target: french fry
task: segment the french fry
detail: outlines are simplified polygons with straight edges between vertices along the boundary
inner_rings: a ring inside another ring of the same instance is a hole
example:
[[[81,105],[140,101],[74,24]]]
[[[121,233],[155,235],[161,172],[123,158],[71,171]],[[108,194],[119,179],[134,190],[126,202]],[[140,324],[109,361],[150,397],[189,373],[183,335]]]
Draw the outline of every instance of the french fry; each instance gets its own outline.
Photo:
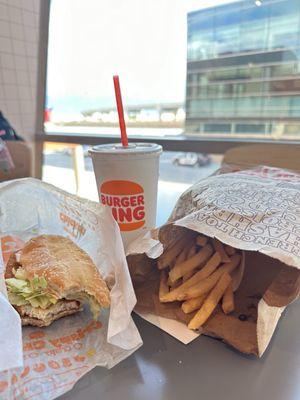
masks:
[[[169,293],[169,287],[167,283],[167,272],[165,271],[161,271],[160,279],[159,292],[159,297],[160,301],[161,299],[165,294]]]
[[[186,259],[188,259],[195,255],[197,251],[196,246],[193,244],[188,250]]]
[[[199,280],[204,279],[213,273],[221,263],[221,258],[219,254],[220,253],[215,252],[213,255],[200,270],[198,276]]]
[[[179,301],[192,299],[198,297],[207,293],[215,286],[220,278],[224,272],[220,267],[219,269],[212,274],[206,278],[202,280],[195,285],[188,288],[177,295],[177,300],[180,300]]]
[[[240,263],[241,259],[241,255],[237,253],[228,259],[231,260],[227,263],[225,263],[219,268],[221,268],[226,272],[229,274],[231,274]]]
[[[195,270],[193,270],[189,272],[182,277],[182,281],[185,282],[193,276],[195,272]]]
[[[174,244],[165,250],[165,251],[159,258],[157,263],[158,269],[163,269],[169,266],[172,262],[181,252],[185,247],[188,242],[189,242],[190,238],[191,237],[187,236],[186,237],[176,240]]]
[[[236,253],[236,249],[228,245],[225,245],[225,250],[228,256],[231,256]]]
[[[178,278],[180,278],[186,274],[187,273],[193,270],[202,263],[206,261],[211,255],[213,251],[212,247],[208,244],[204,247],[197,253],[194,256],[179,264],[176,264],[174,268],[170,271],[169,276],[171,280],[171,282],[175,282]]]
[[[169,267],[170,270],[175,266],[176,262],[176,258],[170,262]]]
[[[194,275],[189,279],[186,281],[179,287],[171,291],[167,294],[160,300],[163,302],[170,302],[175,301],[177,300],[177,296],[184,291],[198,282],[198,278],[197,275],[198,275],[200,271]]]
[[[236,254],[231,257],[231,261],[228,263],[226,263],[220,267],[209,277],[203,280],[203,274],[201,274],[201,270],[196,273],[189,279],[182,284],[182,285],[163,296],[161,300],[163,302],[170,302],[174,301],[179,300],[180,295],[184,293],[190,288],[198,284],[202,279],[202,282],[209,278],[215,274],[220,270],[224,272],[230,273],[239,265],[241,258],[240,254]]]
[[[170,290],[174,290],[175,289],[181,285],[182,285],[182,280],[181,278],[179,279],[174,283],[170,286]]]
[[[198,281],[204,279],[214,272],[221,262],[221,256],[216,252],[207,262],[204,266],[199,272],[198,277],[199,278]],[[187,274],[183,276],[183,281],[183,282],[188,279],[184,279],[188,274]],[[192,273],[193,275],[193,270]]]
[[[169,267],[170,267],[170,271],[176,264],[179,264],[186,260],[187,253],[186,249],[183,249],[179,255],[177,256],[175,260],[173,260]],[[177,287],[178,285],[175,284],[179,282],[179,279],[174,282],[171,281],[170,277],[168,277],[168,282],[167,282],[170,287]]]
[[[192,257],[196,254],[197,250],[196,245],[192,245],[188,250],[186,259],[188,259]],[[195,269],[186,274],[182,277],[182,281],[184,282],[193,276],[195,272]]]
[[[229,274],[231,274],[239,264],[241,260],[241,255],[237,253],[231,257],[229,258],[229,262],[224,263],[220,268],[225,269],[223,270]]]
[[[208,240],[208,237],[202,235],[198,235],[196,239],[196,244],[203,247],[207,244]]]
[[[199,329],[207,320],[209,318],[219,302],[231,281],[231,277],[228,273],[224,273],[221,277],[218,282],[214,288],[210,293],[199,310],[189,323],[188,326],[189,329]]]
[[[222,308],[224,313],[227,314],[228,314],[234,311],[234,294],[233,292],[232,281],[228,286],[223,296],[222,301]]]
[[[184,248],[179,254],[176,259],[175,263],[176,264],[174,265],[179,264],[186,260],[186,251]]]
[[[218,240],[217,239],[213,239],[213,243],[215,250],[216,251],[220,254],[222,262],[226,263],[231,261],[229,257],[225,251],[223,244]]]
[[[230,274],[239,264],[241,258],[239,254],[235,254],[232,258],[230,262],[223,265],[210,275],[204,279],[199,280],[199,276],[201,277],[200,270],[197,278],[198,282],[192,286],[182,290],[181,291],[179,286],[177,289],[177,293],[176,300],[186,300],[197,297],[210,291],[216,284],[222,275],[226,273]],[[172,292],[169,292],[168,296],[171,295]],[[165,299],[165,296],[162,298]]]
[[[182,303],[181,307],[184,313],[190,313],[200,308],[204,302],[206,295],[202,295],[198,297],[188,300]]]
[[[168,277],[167,281],[167,285],[172,289],[173,289],[179,286],[182,282],[182,281],[183,280],[179,279],[174,282],[171,282],[170,278]]]

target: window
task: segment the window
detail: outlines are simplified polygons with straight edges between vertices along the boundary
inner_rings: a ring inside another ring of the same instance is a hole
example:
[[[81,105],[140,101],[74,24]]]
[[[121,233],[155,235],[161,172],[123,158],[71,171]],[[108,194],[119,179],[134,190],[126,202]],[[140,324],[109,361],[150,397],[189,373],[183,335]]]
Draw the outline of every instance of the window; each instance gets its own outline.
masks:
[[[45,118],[43,141],[63,140],[89,144],[113,140],[119,136],[119,131],[112,80],[112,74],[120,75],[128,134],[143,140],[160,140],[167,150],[201,150],[204,142],[206,151],[213,153],[217,145],[220,153],[235,141],[256,140],[300,140],[300,1],[282,0],[262,0],[260,7],[251,0],[142,0],[50,0],[50,9]]]
[[[253,126],[253,134],[272,137],[272,129],[278,117],[284,119],[283,124],[294,127],[281,130],[282,137],[275,128],[274,139],[295,139],[294,133],[299,117],[297,96],[300,92],[300,73],[298,58],[300,47],[300,3],[287,0],[263,0],[259,7],[252,1],[218,0],[209,1],[185,0],[164,0],[160,2],[129,0],[125,3],[120,0],[52,0],[50,16],[45,132],[118,135],[118,123],[111,75],[120,74],[125,112],[129,135],[152,136],[158,137],[188,135],[197,136],[215,134],[215,129],[209,129],[217,124],[220,134],[245,138]],[[250,125],[248,118],[254,119]]]
[[[143,136],[178,135],[182,133],[184,128],[185,113],[187,46],[187,14],[193,1],[169,0],[158,1],[120,0],[52,0],[50,12],[46,108],[47,112],[46,132],[113,134],[119,133],[112,78],[113,74],[119,74],[129,135],[137,134]],[[201,43],[191,44],[192,51],[202,52],[209,40],[203,36]],[[198,74],[191,74],[188,79],[190,84],[198,84]]]

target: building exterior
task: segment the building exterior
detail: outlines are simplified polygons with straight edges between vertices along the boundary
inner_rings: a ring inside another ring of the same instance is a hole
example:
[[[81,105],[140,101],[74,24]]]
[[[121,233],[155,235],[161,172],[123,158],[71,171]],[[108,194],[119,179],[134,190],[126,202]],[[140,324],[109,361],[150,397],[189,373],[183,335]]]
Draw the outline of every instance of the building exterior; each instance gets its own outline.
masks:
[[[300,138],[300,0],[244,0],[217,7],[196,11],[188,14],[188,42],[186,104],[186,133],[234,136],[288,138]]]

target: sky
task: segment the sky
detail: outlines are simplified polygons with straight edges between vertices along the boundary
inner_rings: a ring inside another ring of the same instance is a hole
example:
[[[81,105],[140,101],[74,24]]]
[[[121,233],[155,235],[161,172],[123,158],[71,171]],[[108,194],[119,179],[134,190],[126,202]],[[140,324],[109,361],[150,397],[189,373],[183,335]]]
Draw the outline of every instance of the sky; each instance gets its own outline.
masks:
[[[112,76],[117,73],[120,77],[124,103],[129,105],[143,103],[184,102],[186,70],[186,14],[190,11],[226,3],[231,3],[235,0],[52,0],[51,5],[48,58],[48,71],[47,88],[48,106],[64,109],[90,108],[113,105],[115,103]]]

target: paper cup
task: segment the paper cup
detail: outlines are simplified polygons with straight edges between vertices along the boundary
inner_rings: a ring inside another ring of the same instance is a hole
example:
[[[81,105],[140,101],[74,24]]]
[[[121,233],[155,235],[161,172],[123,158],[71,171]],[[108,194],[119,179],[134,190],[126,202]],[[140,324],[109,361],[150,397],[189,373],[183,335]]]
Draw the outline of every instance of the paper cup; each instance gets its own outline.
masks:
[[[160,145],[149,143],[131,143],[128,147],[124,147],[120,144],[111,144],[95,146],[89,152],[92,158],[99,197],[99,201],[106,206],[110,207],[115,220],[118,222],[121,232],[125,249],[129,243],[142,233],[155,227],[157,206],[157,190],[159,170],[159,157],[163,149]]]

